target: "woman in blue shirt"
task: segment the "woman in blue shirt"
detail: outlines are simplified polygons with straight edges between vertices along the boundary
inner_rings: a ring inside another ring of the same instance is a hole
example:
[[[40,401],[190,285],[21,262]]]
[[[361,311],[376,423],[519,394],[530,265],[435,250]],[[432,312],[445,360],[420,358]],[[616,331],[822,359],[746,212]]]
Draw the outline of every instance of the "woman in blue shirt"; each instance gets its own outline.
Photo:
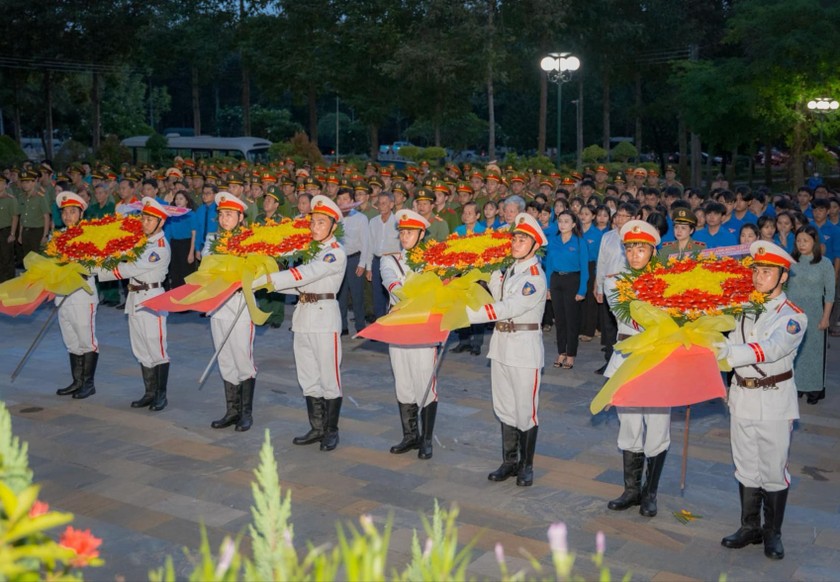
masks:
[[[598,305],[594,296],[594,285],[596,266],[603,232],[594,225],[595,215],[595,209],[585,204],[580,210],[578,215],[581,225],[581,236],[587,246],[588,258],[588,282],[586,288],[585,298],[582,305],[582,313],[580,335],[580,341],[590,342],[595,335],[598,318]]]
[[[196,267],[195,242],[197,225],[192,201],[185,191],[179,191],[175,194],[173,202],[175,206],[188,208],[192,211],[184,215],[169,218],[164,224],[164,233],[171,246],[171,258],[169,270],[170,289],[183,285],[185,277],[195,271]]]
[[[589,257],[586,243],[581,236],[580,224],[572,212],[567,210],[560,213],[557,218],[558,233],[549,240],[546,258],[546,275],[548,279],[555,319],[558,356],[554,363],[554,367],[569,369],[573,368],[578,346],[582,310],[580,304],[585,298],[589,277],[588,267]]]

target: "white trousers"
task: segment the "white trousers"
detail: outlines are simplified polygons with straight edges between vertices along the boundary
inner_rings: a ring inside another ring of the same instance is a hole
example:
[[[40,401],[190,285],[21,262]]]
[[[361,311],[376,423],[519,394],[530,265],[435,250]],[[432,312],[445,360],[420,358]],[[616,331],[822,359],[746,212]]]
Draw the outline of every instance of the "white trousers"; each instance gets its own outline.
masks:
[[[538,417],[539,395],[541,380],[541,370],[537,368],[523,368],[508,366],[491,358],[491,388],[494,411],[501,422],[507,425],[512,426],[522,431],[526,431],[538,425]]]
[[[89,304],[65,305],[58,309],[58,320],[63,341],[69,353],[76,355],[81,355],[85,353],[98,351],[98,344],[95,332],[95,321],[97,309],[97,304]]]
[[[765,421],[740,418],[732,415],[730,420],[732,453],[736,469],[735,478],[746,487],[761,488],[769,492],[778,491],[789,488],[790,476],[787,467],[793,420],[777,420]]]
[[[646,457],[654,457],[670,447],[670,440],[671,408],[617,407],[620,424],[618,439],[618,445],[619,449],[636,453],[643,452]]]
[[[428,397],[424,400],[427,388],[434,372],[437,356],[437,351],[435,347],[406,347],[390,345],[389,350],[391,365],[395,380],[395,389],[398,402],[405,404],[416,404],[421,408],[437,400],[436,383],[436,378],[432,379],[431,387],[428,392]]]
[[[340,370],[342,355],[341,343],[337,332],[327,333],[313,333],[295,332],[293,344],[298,382],[302,389],[304,396],[331,399],[342,397]]]
[[[133,354],[142,366],[150,368],[169,362],[167,347],[167,317],[146,309],[141,308],[128,315],[128,322],[130,341]]]
[[[253,348],[255,327],[247,313],[243,313],[236,321],[211,318],[211,330],[214,348],[217,349],[230,329],[231,325],[235,326],[218,356],[218,363],[221,376],[224,381],[237,385],[247,379],[256,377],[257,372],[253,357]]]

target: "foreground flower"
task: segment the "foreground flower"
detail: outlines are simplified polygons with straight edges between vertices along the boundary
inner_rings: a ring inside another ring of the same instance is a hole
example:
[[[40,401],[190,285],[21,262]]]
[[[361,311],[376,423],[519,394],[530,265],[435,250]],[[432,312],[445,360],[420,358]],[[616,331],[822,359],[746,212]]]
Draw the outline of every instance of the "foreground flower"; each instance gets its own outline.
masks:
[[[78,530],[69,525],[60,537],[59,545],[74,551],[77,556],[70,561],[71,566],[78,567],[83,567],[87,565],[92,561],[99,557],[99,553],[98,549],[103,540],[92,535],[90,530]]]
[[[286,257],[303,251],[312,244],[312,240],[307,219],[291,219],[285,218],[278,222],[270,222],[264,225],[256,224],[224,233],[214,242],[212,250],[214,254],[225,254],[239,256],[245,256],[249,254],[259,254],[277,258]]]
[[[111,215],[100,219],[83,220],[77,225],[60,232],[56,232],[43,251],[46,256],[57,259],[62,264],[74,262],[89,268],[98,267],[112,269],[122,261],[133,262],[143,253],[146,243],[146,237],[143,233],[140,219],[136,216]]]
[[[567,526],[562,521],[551,525],[548,530],[548,536],[550,547],[552,553],[565,555],[568,551],[567,534]]]
[[[36,500],[30,509],[28,515],[31,519],[45,514],[49,512],[49,505],[45,502],[39,501],[41,500]]]
[[[484,272],[490,272],[510,264],[513,260],[510,256],[510,248],[511,234],[506,231],[487,231],[483,233],[460,237],[454,234],[441,241],[429,240],[418,245],[408,253],[407,262],[412,269],[422,271],[433,271],[443,279],[458,276],[472,269],[478,269]]]

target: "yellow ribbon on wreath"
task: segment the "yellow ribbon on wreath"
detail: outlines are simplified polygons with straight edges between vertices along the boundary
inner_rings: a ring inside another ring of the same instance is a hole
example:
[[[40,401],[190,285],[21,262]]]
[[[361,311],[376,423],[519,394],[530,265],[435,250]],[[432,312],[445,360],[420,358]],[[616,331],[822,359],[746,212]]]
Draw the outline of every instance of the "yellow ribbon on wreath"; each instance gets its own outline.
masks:
[[[591,414],[596,414],[609,404],[613,396],[622,385],[640,376],[659,365],[681,345],[687,349],[692,345],[703,347],[715,352],[713,345],[725,339],[722,332],[731,331],[736,327],[734,316],[728,315],[704,316],[680,326],[664,311],[648,303],[640,301],[633,301],[630,306],[630,315],[644,330],[638,334],[615,344],[614,348],[628,356],[591,402],[590,407]],[[724,371],[732,370],[725,360],[718,360],[718,367]]]
[[[443,314],[440,330],[451,330],[465,327],[470,324],[466,314],[466,307],[477,309],[493,300],[484,288],[478,285],[478,281],[488,281],[490,276],[475,268],[461,277],[452,279],[446,284],[433,272],[416,273],[410,272],[401,288],[394,292],[400,300],[387,315],[377,321],[382,325],[403,325],[424,323],[433,314]]]
[[[87,293],[92,294],[93,290],[87,282],[89,272],[87,268],[77,263],[60,264],[56,259],[45,257],[35,252],[29,252],[24,259],[23,263],[26,271],[18,277],[0,284],[0,302],[8,306],[24,305],[36,300],[44,291],[63,296],[68,295],[80,289],[84,289]]]
[[[261,276],[277,272],[278,268],[276,261],[271,257],[259,254],[249,254],[243,257],[231,255],[210,255],[203,257],[199,269],[185,278],[186,283],[199,286],[199,288],[180,300],[172,301],[181,304],[191,304],[216,297],[235,283],[240,282],[251,320],[258,325],[263,325],[270,315],[260,310],[257,306],[252,285],[255,279]]]

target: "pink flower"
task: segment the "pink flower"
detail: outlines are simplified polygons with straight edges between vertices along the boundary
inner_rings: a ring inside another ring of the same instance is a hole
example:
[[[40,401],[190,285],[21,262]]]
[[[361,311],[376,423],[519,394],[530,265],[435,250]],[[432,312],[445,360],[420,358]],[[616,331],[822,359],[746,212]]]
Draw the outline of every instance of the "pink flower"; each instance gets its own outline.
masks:
[[[501,564],[505,564],[505,557],[504,550],[502,544],[497,542],[494,549],[497,563]]]
[[[562,521],[551,525],[548,530],[548,537],[550,546],[552,553],[566,554],[568,552],[567,537],[567,527]]]
[[[604,555],[606,547],[606,542],[605,535],[602,531],[598,531],[596,535],[596,551],[598,555]]]
[[[69,525],[59,539],[59,545],[74,551],[77,556],[70,561],[70,565],[76,567],[83,567],[87,565],[94,559],[99,558],[99,553],[97,548],[101,545],[102,540],[93,536],[89,530],[78,530]]]
[[[45,502],[39,501],[41,500],[36,500],[30,509],[28,514],[29,518],[34,518],[45,514],[49,512],[49,505]]]

